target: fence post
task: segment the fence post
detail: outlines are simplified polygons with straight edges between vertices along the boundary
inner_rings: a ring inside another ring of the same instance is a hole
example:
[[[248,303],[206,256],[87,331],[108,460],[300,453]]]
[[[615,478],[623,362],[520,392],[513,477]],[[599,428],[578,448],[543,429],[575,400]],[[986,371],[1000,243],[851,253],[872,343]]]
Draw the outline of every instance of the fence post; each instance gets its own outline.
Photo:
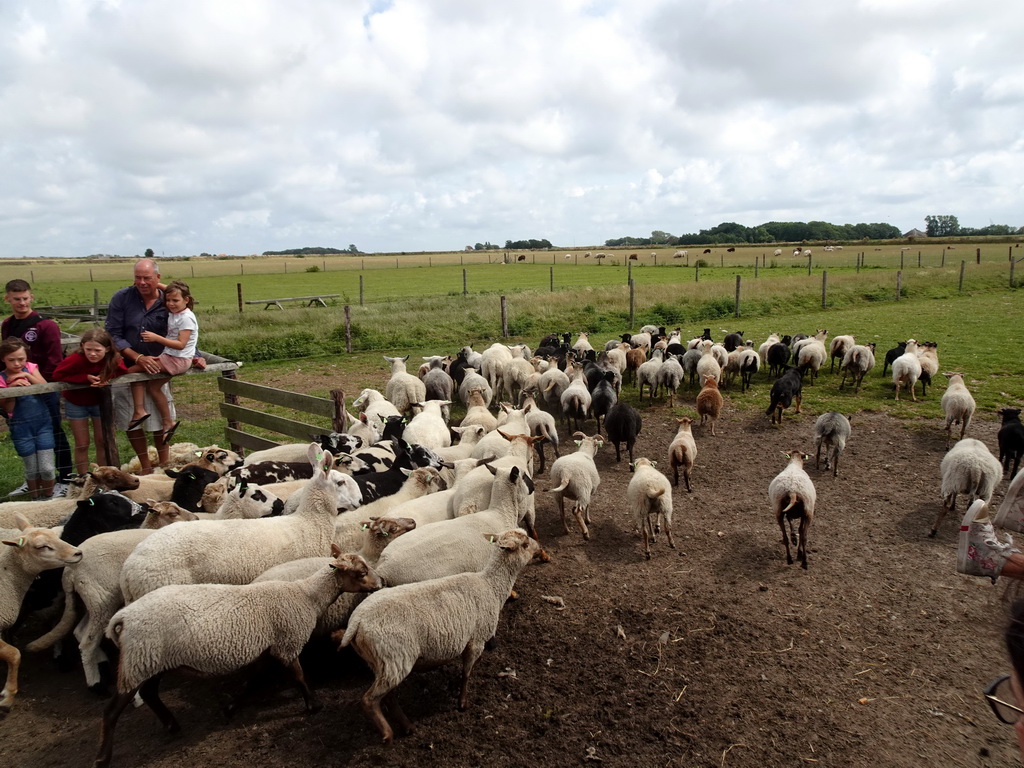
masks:
[[[980,265],[981,261],[981,249],[977,247],[976,252],[976,263]]]
[[[243,312],[243,292],[242,283],[240,282],[236,284],[237,299],[238,307],[238,312],[241,313]]]
[[[508,338],[507,313],[507,303],[506,296],[502,295],[500,298],[501,322],[502,338]]]
[[[325,258],[322,262],[323,267],[323,271],[326,272],[327,270],[326,266],[326,262]]]
[[[344,307],[345,327],[345,341],[346,353],[352,353],[351,328],[351,320],[350,307],[347,303]],[[345,431],[343,428],[338,431]]]
[[[550,292],[554,292],[553,282],[554,284],[553,275],[553,266],[549,268],[549,282]]]
[[[919,251],[918,254],[918,268],[922,267],[921,266],[921,262],[922,258],[921,251]]]
[[[244,276],[244,263],[240,262],[240,275]]]
[[[900,270],[904,269],[904,256],[905,252],[901,249],[900,254]]]
[[[813,256],[810,255],[808,256],[807,271],[809,277],[812,273],[812,260]]]
[[[629,321],[630,327],[633,327],[635,315],[635,295],[634,297],[635,289],[635,282],[630,278],[629,285]]]
[[[754,274],[755,280],[758,276],[758,260],[759,259],[755,258],[754,270]]]
[[[284,263],[284,273],[287,274],[288,272],[288,264],[287,259]]]
[[[92,315],[94,324],[98,325],[100,321],[99,300],[99,293],[98,289],[94,289]]]
[[[91,267],[89,270],[90,278],[90,282],[93,282],[93,272]]]
[[[741,284],[741,275],[737,274],[736,276],[735,299],[734,316],[738,318],[740,315]]]
[[[332,419],[332,431],[340,433],[345,432],[347,425],[345,415],[345,395],[343,390],[337,389],[330,390],[330,396],[333,404],[334,412]]]
[[[720,255],[720,266],[724,268],[724,253],[723,253],[721,254]]]
[[[119,467],[121,464],[117,444],[117,436],[114,424],[114,412],[112,400],[112,386],[99,387],[99,400],[101,423],[105,445],[105,456],[96,458],[106,463],[104,465]]]
[[[945,264],[947,248],[945,246],[942,251],[941,262],[940,267],[944,267]]]
[[[428,256],[428,267],[432,267],[432,256]]]
[[[860,271],[861,262],[861,258],[859,253],[858,252],[856,259],[856,264],[855,271],[858,275]]]
[[[224,402],[233,405],[238,405],[238,396],[231,393],[225,393]],[[227,420],[226,425],[229,429],[239,430],[241,425],[237,420]],[[220,374],[225,378],[235,380],[236,376],[235,370],[225,370]],[[237,452],[243,449],[232,441],[230,448]],[[119,464],[114,465],[119,467]]]
[[[698,264],[696,265],[695,266],[695,282],[699,282],[699,264]]]
[[[632,278],[632,263],[627,261],[627,285],[631,283],[633,279]]]
[[[364,277],[361,273],[359,276],[359,302],[360,306],[364,306]]]
[[[896,288],[896,301],[899,301],[901,297],[902,275],[902,271],[897,271]]]
[[[827,270],[823,270],[822,276],[821,305],[822,309],[826,309],[827,301]]]
[[[468,296],[467,281],[467,270],[463,268],[463,296]]]
[[[34,285],[36,281],[34,277],[34,270],[30,270],[31,283]]]
[[[959,278],[958,292],[962,293],[964,278],[966,261],[961,261],[961,265],[960,269]]]

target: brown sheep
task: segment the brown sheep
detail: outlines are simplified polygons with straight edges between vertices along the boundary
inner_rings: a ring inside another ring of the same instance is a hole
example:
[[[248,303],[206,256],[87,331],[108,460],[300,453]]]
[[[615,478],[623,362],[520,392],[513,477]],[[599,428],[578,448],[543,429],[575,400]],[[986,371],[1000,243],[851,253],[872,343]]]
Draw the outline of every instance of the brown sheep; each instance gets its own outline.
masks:
[[[696,400],[696,409],[701,418],[701,426],[710,419],[711,427],[711,435],[716,437],[715,424],[721,413],[724,404],[724,400],[719,390],[717,381],[714,376],[705,375],[703,386]]]
[[[693,421],[687,417],[683,417],[676,420],[679,426],[677,433],[669,447],[668,460],[674,475],[674,484],[678,487],[679,479],[679,469],[682,468],[684,481],[688,492],[692,492],[690,481],[690,473],[695,462],[697,451],[691,428]]]

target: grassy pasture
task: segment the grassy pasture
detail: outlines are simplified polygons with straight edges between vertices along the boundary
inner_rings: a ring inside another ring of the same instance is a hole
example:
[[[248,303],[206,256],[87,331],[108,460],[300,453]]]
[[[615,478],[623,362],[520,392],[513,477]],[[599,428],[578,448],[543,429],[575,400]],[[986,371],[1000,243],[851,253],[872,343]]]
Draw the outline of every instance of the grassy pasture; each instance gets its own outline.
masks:
[[[509,343],[522,340],[532,345],[547,332],[587,330],[600,342],[647,322],[682,328],[688,337],[710,326],[716,339],[735,329],[759,343],[772,331],[813,333],[817,327],[878,343],[879,363],[861,394],[838,390],[838,382],[826,374],[805,393],[814,410],[881,411],[908,418],[938,418],[942,380],[923,403],[894,403],[889,383],[880,377],[882,354],[898,340],[912,337],[938,341],[941,369],[964,371],[982,415],[991,418],[997,407],[1024,403],[1021,292],[1008,288],[1007,244],[982,246],[982,264],[974,264],[974,246],[958,246],[941,266],[943,246],[921,245],[921,269],[917,268],[917,249],[903,253],[902,301],[895,301],[900,246],[865,250],[866,268],[856,271],[857,248],[827,254],[815,247],[813,272],[808,276],[806,259],[771,255],[773,249],[747,247],[730,254],[718,247],[706,258],[713,265],[696,271],[661,250],[656,267],[646,249],[630,271],[635,284],[635,322],[629,323],[628,251],[617,251],[600,267],[580,255],[566,262],[561,254],[536,253],[537,263],[485,264],[486,254],[449,254],[446,265],[438,254],[398,256],[366,258],[365,272],[354,266],[359,257],[168,261],[162,264],[164,279],[185,278],[197,294],[202,348],[247,362],[241,378],[272,384],[300,367],[310,374],[308,392],[325,396],[340,378],[355,378],[360,386],[382,385],[385,375],[381,352],[414,355],[454,352],[465,343],[484,344],[500,338],[499,294],[508,296]],[[1,279],[33,278],[38,305],[91,303],[94,288],[102,302],[130,281],[131,263],[93,264],[78,262],[0,262]],[[215,405],[220,399],[213,376],[198,376],[176,383],[177,400],[196,414],[183,438],[203,444],[223,439]],[[265,311],[254,304],[237,313],[236,284],[242,282],[245,299],[341,293],[335,306]],[[0,438],[0,493],[20,483],[21,465],[4,433]],[[733,407],[765,408],[770,381],[762,373],[751,392],[726,391]],[[344,355],[344,303],[352,304],[354,355]],[[741,317],[734,317],[736,275],[742,279]],[[822,269],[828,271],[828,309],[821,310]],[[967,257],[963,293],[958,290],[960,263]],[[468,296],[462,296],[462,257],[466,262]],[[763,253],[765,264],[754,278],[753,259]],[[359,306],[359,275],[363,275],[365,306]],[[307,360],[251,363],[297,357]],[[701,249],[689,249],[692,264]],[[318,264],[320,272],[303,271]]]

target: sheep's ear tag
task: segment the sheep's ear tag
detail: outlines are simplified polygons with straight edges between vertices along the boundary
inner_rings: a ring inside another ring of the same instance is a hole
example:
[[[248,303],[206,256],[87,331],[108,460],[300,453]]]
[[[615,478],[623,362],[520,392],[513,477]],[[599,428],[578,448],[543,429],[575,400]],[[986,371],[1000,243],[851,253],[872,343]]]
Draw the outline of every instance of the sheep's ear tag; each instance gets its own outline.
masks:
[[[20,536],[17,540],[16,546],[20,548],[25,546],[25,538]]]
[[[496,537],[493,535],[491,535],[487,538],[489,538],[489,542],[493,544],[494,543],[496,542]]]
[[[782,454],[785,458],[790,459],[791,457],[790,453],[782,452]]]
[[[195,451],[195,455],[198,456],[202,456],[202,451]]]
[[[363,523],[361,527],[364,531],[369,529],[369,525],[365,523]]]
[[[575,445],[579,446],[582,444],[581,441],[577,440],[573,442],[575,443]]]
[[[650,464],[652,468],[656,468],[657,466],[657,462],[652,460],[650,463]]]
[[[94,498],[90,497],[88,501],[90,506],[95,505],[95,502]]]
[[[631,470],[635,469],[635,465],[636,466],[634,462],[630,462],[629,465],[629,466]]]

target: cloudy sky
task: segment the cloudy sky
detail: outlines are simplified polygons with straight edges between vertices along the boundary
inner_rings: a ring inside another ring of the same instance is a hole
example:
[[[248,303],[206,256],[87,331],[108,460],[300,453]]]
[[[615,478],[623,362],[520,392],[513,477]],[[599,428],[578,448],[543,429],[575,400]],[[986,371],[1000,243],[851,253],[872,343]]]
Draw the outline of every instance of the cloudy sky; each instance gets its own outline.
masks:
[[[904,230],[923,226],[927,214],[957,214],[962,225],[1024,224],[1024,12],[1011,0],[370,0],[1,0],[0,13],[0,256],[82,256],[94,253],[239,254],[315,245],[378,251],[458,249],[477,242],[545,238],[560,246],[600,244],[610,237],[698,231],[728,220],[752,226],[769,220],[886,221]]]

